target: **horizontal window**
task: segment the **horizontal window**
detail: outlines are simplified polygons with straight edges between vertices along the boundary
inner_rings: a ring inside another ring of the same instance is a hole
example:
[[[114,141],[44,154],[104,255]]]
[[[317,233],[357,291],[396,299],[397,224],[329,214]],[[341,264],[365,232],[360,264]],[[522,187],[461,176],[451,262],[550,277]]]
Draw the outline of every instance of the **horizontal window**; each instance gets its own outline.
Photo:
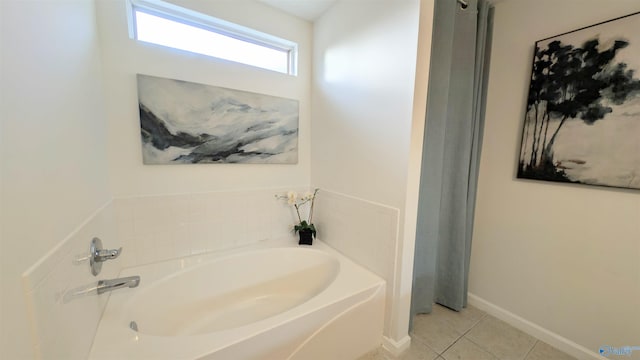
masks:
[[[160,1],[145,1],[133,0],[131,9],[133,36],[137,40],[254,66],[287,74],[296,75],[297,44],[283,39],[235,24],[211,17],[207,15]]]

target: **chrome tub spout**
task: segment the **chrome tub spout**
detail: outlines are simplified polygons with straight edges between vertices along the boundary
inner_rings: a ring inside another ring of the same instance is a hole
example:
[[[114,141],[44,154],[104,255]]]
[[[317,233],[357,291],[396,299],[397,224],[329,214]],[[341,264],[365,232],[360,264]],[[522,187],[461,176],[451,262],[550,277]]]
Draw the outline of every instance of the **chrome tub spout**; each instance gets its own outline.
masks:
[[[99,295],[109,291],[111,291],[125,287],[134,288],[138,286],[140,282],[140,276],[132,276],[128,277],[120,278],[108,280],[99,280],[97,288],[97,294]]]

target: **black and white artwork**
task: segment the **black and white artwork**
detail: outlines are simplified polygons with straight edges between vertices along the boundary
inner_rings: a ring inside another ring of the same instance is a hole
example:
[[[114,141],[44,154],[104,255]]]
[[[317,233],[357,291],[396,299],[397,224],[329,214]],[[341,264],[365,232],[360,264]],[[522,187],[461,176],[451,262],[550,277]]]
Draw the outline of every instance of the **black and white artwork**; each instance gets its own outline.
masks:
[[[525,118],[523,124],[521,145],[518,168],[518,178],[640,189],[640,12],[542,40],[536,42]]]
[[[207,85],[138,74],[137,78],[143,160],[144,164],[240,163],[296,164],[298,160],[298,134],[299,102],[295,100]]]

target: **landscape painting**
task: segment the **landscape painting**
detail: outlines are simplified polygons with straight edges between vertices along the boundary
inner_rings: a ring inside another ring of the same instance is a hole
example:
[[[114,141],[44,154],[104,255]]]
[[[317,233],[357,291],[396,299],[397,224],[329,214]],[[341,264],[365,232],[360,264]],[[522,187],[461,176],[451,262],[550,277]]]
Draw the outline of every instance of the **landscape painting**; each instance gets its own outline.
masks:
[[[144,164],[192,164],[213,163],[294,164],[298,162],[298,134],[299,102],[295,100],[177,80],[156,77],[138,74],[137,80],[143,160]]]
[[[633,14],[536,42],[525,118],[523,124],[517,178],[636,189],[640,188],[640,13]]]

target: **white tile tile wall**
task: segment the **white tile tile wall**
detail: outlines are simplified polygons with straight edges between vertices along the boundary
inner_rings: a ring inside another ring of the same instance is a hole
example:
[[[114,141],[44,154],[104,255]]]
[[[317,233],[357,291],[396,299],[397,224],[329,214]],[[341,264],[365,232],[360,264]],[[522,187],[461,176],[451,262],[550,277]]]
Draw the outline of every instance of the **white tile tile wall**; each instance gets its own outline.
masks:
[[[387,295],[385,321],[385,334],[389,333],[393,291],[395,278],[394,274],[398,234],[399,209],[390,207],[322,189],[318,196],[314,216],[319,238],[334,248],[370,270],[385,279],[387,284]]]
[[[115,199],[100,209],[75,231],[23,275],[25,296],[30,315],[35,348],[41,359],[85,359],[88,355],[108,295],[82,297],[69,300],[65,295],[80,287],[94,285],[99,279],[116,278],[123,267],[134,266],[189,255],[245,245],[263,240],[288,238],[296,242],[293,226],[297,221],[295,212],[285,201],[276,199],[274,194],[286,194],[287,188],[261,190],[136,197]],[[398,210],[327,191],[320,191],[314,221],[318,228],[318,237],[387,280],[388,294],[392,294],[393,273],[398,215]],[[90,271],[86,258],[90,241],[96,236],[101,238],[106,248],[124,247],[119,259],[104,263],[101,274],[95,278]],[[307,189],[296,189],[301,193]]]
[[[88,355],[98,323],[108,297],[94,295],[69,300],[65,298],[66,294],[79,287],[95,285],[99,279],[116,277],[122,267],[119,259],[105,263],[99,276],[95,277],[91,274],[86,256],[88,255],[90,241],[94,237],[100,237],[105,247],[116,248],[120,246],[114,226],[115,219],[112,203],[110,202],[93,214],[89,219],[38,262],[23,274],[23,282],[34,342],[38,358],[45,359],[86,359]]]
[[[195,254],[240,246],[268,239],[289,237],[295,239],[292,229],[295,219],[292,209],[284,201],[275,199],[275,194],[286,194],[287,188],[238,191],[119,198],[114,201],[117,221],[117,233],[127,251],[123,253],[123,265],[133,266]],[[301,192],[305,189],[295,189]]]

